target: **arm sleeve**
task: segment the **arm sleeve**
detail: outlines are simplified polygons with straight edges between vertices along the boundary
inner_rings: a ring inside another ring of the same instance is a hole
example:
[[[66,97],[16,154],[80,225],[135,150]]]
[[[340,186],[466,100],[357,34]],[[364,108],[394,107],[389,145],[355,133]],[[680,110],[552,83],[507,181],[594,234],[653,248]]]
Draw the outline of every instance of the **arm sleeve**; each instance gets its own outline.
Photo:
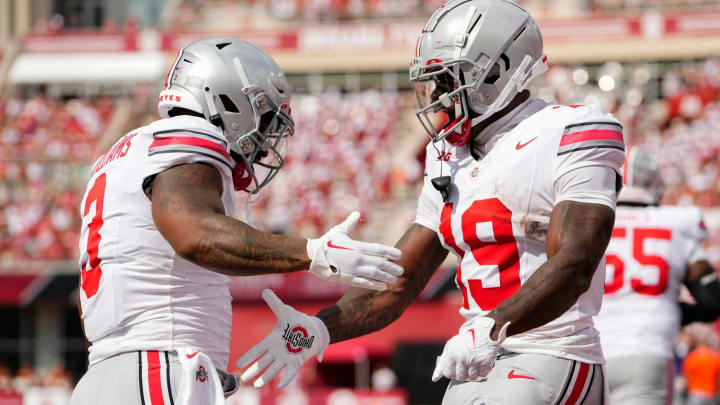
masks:
[[[565,200],[602,204],[615,209],[616,199],[621,183],[620,172],[625,159],[625,151],[622,130],[622,126],[608,114],[599,115],[599,112],[585,114],[576,122],[566,125],[560,138],[556,157],[553,183],[555,194],[555,203]]]
[[[148,149],[148,163],[143,174],[143,188],[147,189],[151,185],[155,175],[174,166],[192,163],[204,163],[213,166],[222,174],[225,179],[232,180],[232,173],[235,163],[230,154],[226,140],[215,134],[192,130],[166,130],[153,133],[153,140]]]
[[[616,205],[616,200],[617,194],[615,189],[616,177],[616,172],[612,169],[606,166],[583,166],[565,173],[556,180],[554,185],[555,193],[555,204],[566,200],[584,203],[592,203],[605,205],[614,210]]]
[[[418,201],[416,217],[415,218],[415,222],[432,230],[436,230],[439,228],[441,209],[436,200],[438,200],[431,195],[433,192],[439,195],[439,191],[435,190],[427,176],[426,176],[420,197]]]

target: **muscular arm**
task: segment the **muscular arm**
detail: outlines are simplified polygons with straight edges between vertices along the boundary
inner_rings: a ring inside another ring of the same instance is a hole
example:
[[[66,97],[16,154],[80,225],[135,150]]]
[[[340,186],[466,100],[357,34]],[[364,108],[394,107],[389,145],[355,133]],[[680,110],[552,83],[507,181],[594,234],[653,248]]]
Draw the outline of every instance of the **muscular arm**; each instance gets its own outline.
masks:
[[[682,319],[683,324],[699,321],[700,322],[711,322],[717,319],[720,314],[720,286],[717,275],[711,265],[707,260],[698,260],[688,266],[686,277],[684,283],[697,303],[693,305],[681,303]]]
[[[159,230],[178,254],[196,264],[227,275],[243,276],[272,273],[284,273],[307,269],[311,263],[306,250],[307,240],[262,232],[226,215],[221,198],[223,185],[220,173],[214,167],[201,163],[195,163],[176,166],[160,173],[155,177],[149,197],[152,202],[152,216]]]
[[[513,322],[508,329],[508,336],[521,333],[543,325],[557,318],[570,308],[589,287],[596,268],[603,256],[611,235],[614,222],[614,211],[605,205],[563,201],[556,205],[551,216],[548,232],[546,246],[548,260],[524,283],[517,293],[503,302],[487,315],[497,322],[491,334],[492,339],[497,339],[500,327],[509,322]]]
[[[404,274],[400,277],[384,291],[374,291],[356,288],[351,288],[334,306],[321,310],[317,315],[327,326],[332,343],[357,337],[382,329],[397,319],[424,288],[429,280],[448,253],[442,246],[435,232],[418,224],[413,224],[405,233],[395,246],[402,251],[402,258],[396,262],[404,268]]]

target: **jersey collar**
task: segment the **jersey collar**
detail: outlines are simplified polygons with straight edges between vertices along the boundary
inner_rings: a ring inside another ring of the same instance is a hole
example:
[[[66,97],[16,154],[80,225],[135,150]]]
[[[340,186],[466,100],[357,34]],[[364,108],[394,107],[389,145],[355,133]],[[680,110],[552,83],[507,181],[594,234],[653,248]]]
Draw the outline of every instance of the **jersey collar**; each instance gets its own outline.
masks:
[[[549,104],[541,99],[533,98],[528,98],[509,113],[502,117],[485,128],[478,134],[474,136],[471,142],[471,146],[473,154],[480,159],[488,154],[490,151],[504,135],[512,130],[521,122],[544,108]]]

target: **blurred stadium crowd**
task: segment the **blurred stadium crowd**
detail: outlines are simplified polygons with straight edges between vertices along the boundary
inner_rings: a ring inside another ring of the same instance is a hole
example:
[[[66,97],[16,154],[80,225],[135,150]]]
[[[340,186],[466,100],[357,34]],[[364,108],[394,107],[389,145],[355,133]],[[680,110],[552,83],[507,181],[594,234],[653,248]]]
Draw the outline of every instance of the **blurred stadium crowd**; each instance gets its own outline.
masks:
[[[14,374],[6,367],[0,365],[0,391],[11,392],[23,392],[34,387],[49,387],[70,389],[75,385],[71,375],[61,367],[54,367],[41,373],[37,373],[31,365],[26,365],[19,368]]]
[[[377,205],[396,196],[394,185],[419,184],[423,146],[426,141],[421,131],[413,134],[415,151],[408,162],[393,161],[392,156],[404,134],[396,132],[398,122],[411,116],[415,106],[413,96],[405,92],[373,90],[351,92],[329,91],[294,96],[292,107],[297,126],[295,135],[288,144],[287,165],[269,189],[254,199],[253,211],[269,230],[280,231],[290,228],[314,235],[355,208],[370,216]],[[25,100],[11,99],[0,103],[0,153],[11,158],[0,161],[0,253],[2,261],[70,259],[74,257],[79,220],[79,205],[87,169],[100,135],[113,114],[114,101],[110,98],[56,100],[39,93]],[[720,59],[710,59],[701,62],[685,63],[666,71],[656,80],[652,78],[652,65],[625,65],[610,63],[597,68],[594,75],[583,67],[554,66],[534,89],[537,96],[563,104],[584,104],[599,103],[624,123],[626,141],[631,145],[641,145],[653,152],[661,163],[666,181],[666,203],[710,207],[720,205],[720,104],[716,101],[720,87]],[[720,263],[720,251],[711,248],[713,262]],[[713,242],[720,242],[720,235],[713,235]],[[401,166],[400,174],[392,171]]]
[[[316,235],[357,208],[366,218],[359,226],[384,220],[381,213],[386,206],[413,207],[423,177],[424,147],[428,139],[415,123],[416,98],[403,82],[405,90],[381,89],[351,90],[330,89],[294,95],[291,106],[296,124],[295,134],[288,144],[285,167],[274,181],[251,204],[252,215],[271,231]],[[109,96],[83,97],[54,97],[37,88],[0,101],[0,268],[22,269],[18,264],[75,259],[81,218],[79,208],[90,166],[102,151],[97,149],[119,107],[120,98]],[[678,63],[607,63],[600,65],[555,65],[531,87],[535,96],[562,104],[600,104],[623,122],[626,144],[645,147],[660,161],[666,184],[665,203],[706,207],[720,207],[720,58]],[[445,0],[181,0],[179,6],[158,24],[181,31],[240,30],[262,27],[278,29],[307,22],[403,18],[424,19]],[[719,0],[519,0],[537,18],[579,18],[656,10],[700,12],[706,8],[720,8]],[[0,392],[27,392],[39,386],[70,390],[73,383],[72,375],[58,367],[37,373],[28,365],[12,372],[0,364]],[[33,26],[36,33],[56,34],[83,27],[82,19],[71,12],[41,20]],[[147,22],[131,15],[123,20],[106,19],[93,28],[102,33],[139,32]],[[132,104],[144,106],[149,121],[156,118],[152,102],[155,84],[138,83]],[[685,332],[678,345],[678,370],[682,368],[682,360],[708,331]],[[713,232],[708,247],[712,263],[720,266],[720,232]],[[238,213],[246,212],[245,198],[240,200]]]
[[[201,21],[205,15],[215,17],[223,14],[214,12],[212,8],[208,9],[208,3],[241,16],[250,14],[254,16],[265,15],[285,21],[312,21],[408,17],[417,17],[424,18],[442,5],[445,0],[273,0],[269,1],[249,0],[214,0],[209,2],[201,0],[184,0],[177,16],[177,23],[189,23]],[[655,9],[678,10],[694,10],[717,7],[717,0],[657,0],[651,1],[629,0],[521,0],[517,2],[538,18],[552,17],[557,18],[573,18],[591,15],[624,13]]]
[[[445,0],[182,0],[170,15],[162,15],[166,28],[184,31],[199,31],[237,29],[245,30],[262,26],[274,26],[281,29],[288,24],[306,22],[406,18],[424,19],[443,4]],[[518,3],[532,13],[536,19],[552,18],[557,19],[582,18],[603,15],[618,15],[638,13],[646,11],[686,11],[697,12],[718,7],[718,0],[519,0]],[[50,18],[40,20],[33,29],[38,33],[58,33],[65,29],[86,28],[81,9],[70,7],[63,15],[57,14]],[[141,28],[143,21],[132,14],[122,21],[107,17],[98,25],[101,33],[133,32]]]
[[[66,370],[58,366],[50,368],[38,373],[31,365],[23,365],[13,374],[7,367],[0,365],[0,403],[8,405],[35,404],[46,404],[51,405],[68,403],[74,384],[73,376]]]

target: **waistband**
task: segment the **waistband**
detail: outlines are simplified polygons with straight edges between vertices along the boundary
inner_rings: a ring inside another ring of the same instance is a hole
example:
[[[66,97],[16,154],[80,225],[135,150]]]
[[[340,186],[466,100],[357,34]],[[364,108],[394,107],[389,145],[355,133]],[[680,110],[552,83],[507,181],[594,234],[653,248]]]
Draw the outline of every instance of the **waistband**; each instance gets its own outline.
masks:
[[[89,369],[111,367],[116,367],[120,365],[136,364],[138,368],[138,381],[140,392],[148,397],[161,395],[167,396],[168,401],[172,396],[171,367],[182,367],[177,351],[164,351],[151,350],[147,351],[140,351],[124,352],[100,361],[90,366]],[[224,393],[228,396],[235,392],[239,386],[236,376],[223,370],[216,369]]]

